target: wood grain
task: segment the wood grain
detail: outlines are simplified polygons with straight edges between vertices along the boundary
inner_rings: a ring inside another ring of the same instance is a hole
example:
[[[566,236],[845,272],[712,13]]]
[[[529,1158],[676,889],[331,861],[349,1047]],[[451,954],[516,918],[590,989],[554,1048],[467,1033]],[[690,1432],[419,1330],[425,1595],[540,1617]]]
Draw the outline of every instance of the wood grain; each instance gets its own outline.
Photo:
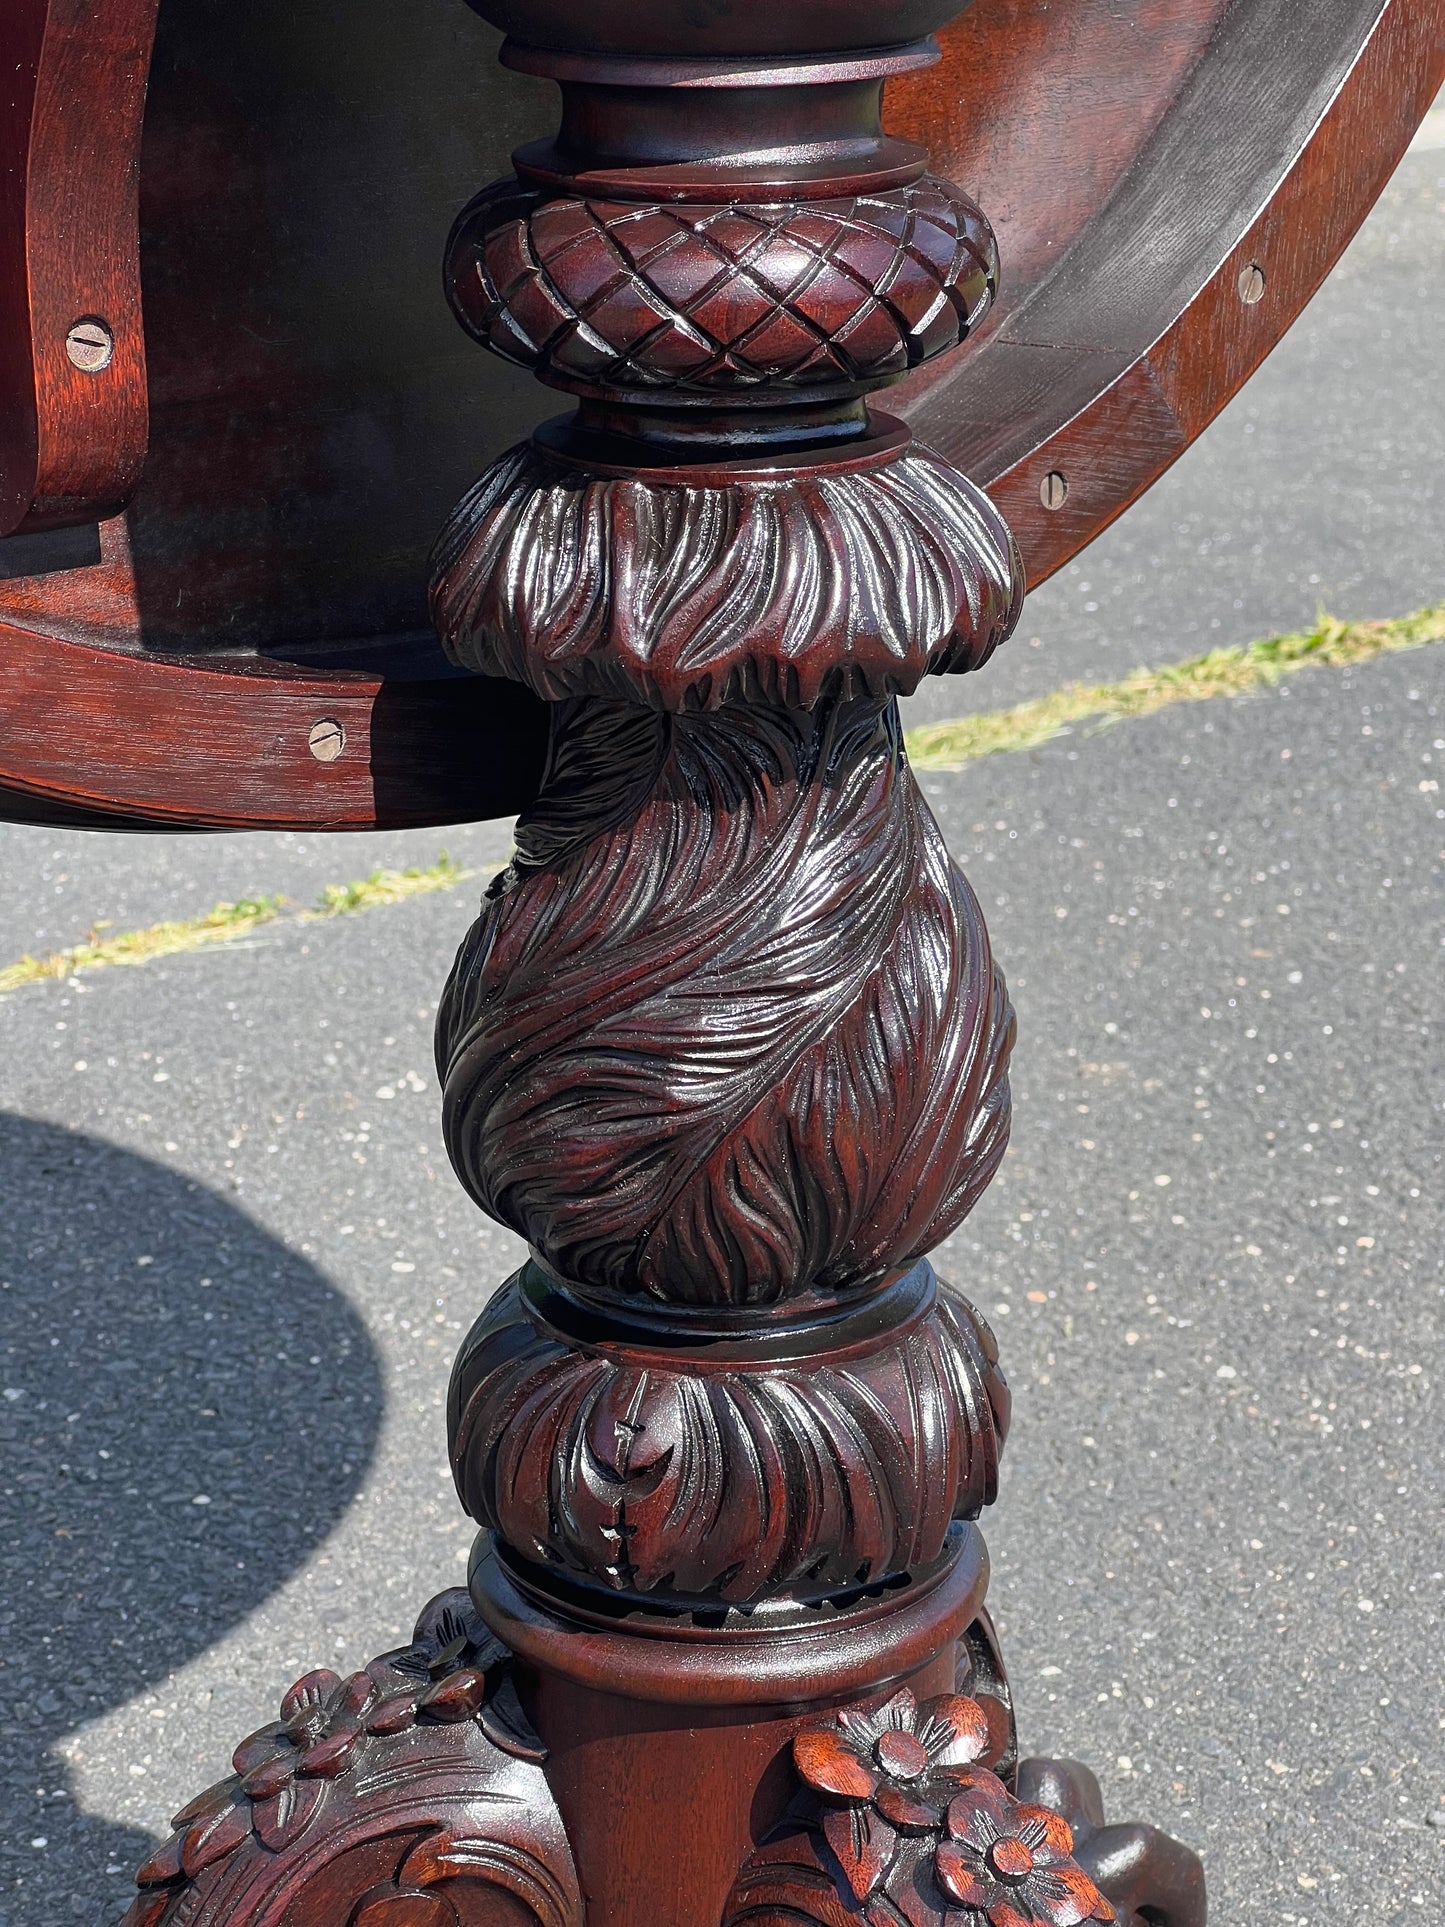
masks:
[[[1295,0],[1254,0],[1229,7],[1210,34],[1204,7],[1178,16],[1199,35],[1198,55],[1183,73],[1171,33],[1152,108],[1117,96],[1112,118],[1131,130],[1128,148],[1086,137],[1083,150],[1111,154],[1098,199],[1083,222],[1067,217],[1033,275],[1010,275],[1010,214],[999,217],[1004,268],[994,332],[968,358],[954,357],[913,378],[895,404],[921,437],[960,463],[1006,509],[1034,587],[1092,540],[1176,460],[1277,344],[1327,274],[1393,171],[1445,77],[1445,0],[1326,0],[1309,8],[1308,59],[1278,60],[1300,22]],[[1072,84],[1056,74],[1053,89],[1030,103],[1036,148],[1053,139],[1051,118]],[[1239,272],[1254,263],[1265,270],[1265,299],[1251,306],[1239,298]],[[1052,471],[1068,479],[1065,514],[1044,508],[1039,487]],[[969,81],[960,69],[954,141],[971,129]],[[959,25],[984,31],[993,0],[980,0]],[[1057,194],[1044,187],[1041,205],[1057,206]]]
[[[182,659],[130,654],[0,624],[6,674],[0,680],[0,782],[15,785],[9,797],[0,788],[0,808],[24,821],[70,821],[74,811],[96,825],[189,828],[285,827],[301,822],[332,830],[454,822],[506,814],[539,783],[547,734],[543,706],[514,685],[485,678],[438,683],[357,672],[306,674],[261,658]],[[321,763],[309,751],[310,730],[324,719],[341,723],[345,742],[336,760]]]
[[[1006,523],[960,467],[867,406],[909,366],[942,365],[983,318],[997,281],[986,214],[883,136],[880,78],[915,72],[926,48],[853,57],[878,12],[867,0],[745,0],[715,22],[597,0],[550,0],[538,23],[555,44],[508,57],[561,83],[562,132],[464,211],[448,258],[453,307],[470,336],[578,396],[577,414],[494,458],[459,503],[433,553],[430,604],[446,659],[548,708],[546,765],[441,998],[436,1037],[446,1147],[462,1185],[533,1254],[473,1326],[453,1373],[447,1431],[459,1497],[483,1529],[469,1563],[470,1607],[348,1680],[309,1674],[141,1871],[130,1927],[285,1921],[292,1927],[760,1927],[944,1927],[968,1914],[1001,1927],[1203,1927],[1199,1861],[1149,1828],[1103,1829],[1082,1770],[1045,1765],[1020,1801],[1012,1700],[984,1600],[988,1561],[974,1519],[994,1497],[1011,1408],[992,1333],[968,1303],[941,1290],[926,1256],[977,1204],[1007,1145],[1013,1014],[977,903],[909,771],[895,699],[927,673],[978,671],[1017,622],[1024,570]],[[1065,541],[1188,437],[1165,376],[1134,351],[1171,300],[1126,248],[1128,299],[1084,288],[1109,324],[1064,341],[1041,279],[1036,340],[1017,310],[981,352],[1011,374],[975,411],[973,455],[1006,454],[1020,418],[1076,418],[1111,397],[1109,448],[1054,511]],[[129,610],[135,668],[190,678],[202,658],[156,663],[147,574],[159,551],[135,521],[106,525],[90,620]],[[353,808],[385,751],[375,721],[397,686],[349,670],[371,725],[310,779]],[[1165,111],[1075,242],[1147,239],[1149,204],[1127,206],[1142,154],[1177,134]],[[252,659],[251,686],[318,695],[328,676]],[[744,61],[730,38],[753,22],[805,58]],[[297,729],[274,747],[289,782],[305,749]],[[406,742],[420,767],[438,739]]]
[[[419,320],[409,253],[419,222],[440,234],[468,189],[446,146],[474,82],[457,29],[413,50],[393,10],[362,0],[348,18],[347,113],[317,114],[305,47],[284,43],[269,16],[169,0],[162,14],[142,185],[148,233],[147,333],[158,446],[128,522],[129,560],[0,583],[0,620],[40,673],[48,635],[127,653],[65,658],[67,688],[93,675],[95,713],[118,718],[88,779],[69,740],[48,742],[45,711],[0,738],[0,791],[30,798],[1,808],[103,810],[122,823],[213,822],[216,802],[205,764],[183,750],[195,706],[179,674],[148,677],[137,665],[153,653],[185,666],[203,651],[219,654],[205,698],[220,733],[282,735],[330,676],[323,650],[362,636],[375,690],[349,681],[359,657],[342,648],[334,700],[355,712],[400,678],[399,703],[436,742],[425,768],[347,796],[346,823],[445,820],[475,797],[475,739],[450,727],[450,686],[417,669],[424,553],[450,483],[461,486],[487,412],[521,429],[541,411],[504,375],[488,384]],[[943,35],[943,64],[889,83],[888,126],[932,145],[939,164],[985,205],[1002,241],[1001,301],[969,349],[910,376],[892,398],[920,435],[990,491],[1012,522],[1032,584],[1078,552],[1182,452],[1278,341],[1367,212],[1445,76],[1445,0],[1317,0],[1301,38],[1297,0],[1075,1],[1043,11],[1022,0],[977,0]],[[364,358],[337,313],[361,289],[347,248],[314,259],[285,246],[285,208],[301,201],[327,233],[345,237],[362,215],[397,293],[384,310],[369,306]],[[236,823],[331,823],[334,791],[292,758],[264,756],[237,794]],[[535,131],[539,82],[512,76],[488,94],[490,124]],[[163,783],[138,735],[128,749],[121,684],[142,676],[149,736],[179,745]],[[34,113],[13,100],[6,115],[5,260],[17,259],[16,126]],[[16,0],[23,92],[56,0]],[[409,87],[455,109],[377,122],[379,67],[400,110]],[[57,207],[77,176],[62,141],[34,178]],[[497,809],[522,807],[541,767],[534,755],[491,792]],[[279,665],[257,683],[245,658],[258,653],[277,664],[306,655],[293,705]],[[1237,296],[1241,268],[1264,267],[1265,298],[1247,307]],[[1039,487],[1055,471],[1069,482],[1064,507],[1044,509]],[[467,408],[436,405],[439,371]],[[141,8],[141,0],[107,0],[107,18]],[[353,486],[361,442],[368,448],[365,487]],[[224,271],[238,257],[253,264],[243,284]],[[0,302],[16,300],[14,272],[0,278]],[[50,130],[84,146],[85,127]]]
[[[141,308],[137,221],[141,118],[158,2],[152,0],[8,0],[0,104],[0,441],[0,535],[92,522],[121,508],[139,480],[147,443],[147,379]],[[72,326],[86,319],[103,323],[114,343],[108,364],[92,371],[77,365],[65,347]]]
[[[547,1751],[520,1711],[509,1656],[476,1617],[466,1593],[456,1589],[429,1602],[409,1646],[380,1656],[345,1679],[322,1667],[300,1677],[282,1699],[279,1719],[249,1735],[234,1751],[231,1774],[180,1809],[169,1834],[136,1872],[137,1893],[122,1927],[156,1927],[164,1920],[192,1927],[271,1927],[279,1921],[345,1927],[583,1927],[583,1901],[563,1823],[540,1767]]]

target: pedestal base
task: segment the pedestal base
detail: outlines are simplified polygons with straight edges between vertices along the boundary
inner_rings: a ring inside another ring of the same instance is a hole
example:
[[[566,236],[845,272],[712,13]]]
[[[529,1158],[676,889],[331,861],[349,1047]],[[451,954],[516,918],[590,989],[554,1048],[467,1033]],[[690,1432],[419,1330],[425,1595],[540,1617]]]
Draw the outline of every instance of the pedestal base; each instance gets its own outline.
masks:
[[[1104,1825],[1097,1783],[1082,1766],[1033,1760],[1016,1769],[1012,1706],[984,1600],[988,1561],[976,1527],[957,1526],[934,1572],[843,1604],[712,1615],[646,1613],[575,1588],[560,1592],[479,1540],[470,1591],[446,1593],[425,1608],[413,1643],[344,1680],[318,1670],[288,1692],[278,1721],[240,1743],[231,1776],[179,1813],[172,1836],[141,1869],[126,1927],[666,1927],[984,1927],[1121,1919],[1127,1927],[1203,1927],[1203,1873],[1193,1853],[1149,1827]]]
[[[718,1927],[739,1869],[786,1815],[799,1787],[791,1750],[796,1735],[904,1685],[922,1699],[956,1691],[965,1631],[982,1613],[988,1562],[978,1530],[957,1527],[938,1569],[909,1587],[885,1589],[843,1608],[793,1606],[714,1615],[623,1612],[596,1591],[544,1596],[484,1537],[472,1573],[472,1596],[490,1628],[512,1648],[519,1694],[548,1750],[546,1773],[577,1862],[590,1927]],[[1007,1704],[994,1697],[992,1733],[1000,1760],[1012,1742]]]

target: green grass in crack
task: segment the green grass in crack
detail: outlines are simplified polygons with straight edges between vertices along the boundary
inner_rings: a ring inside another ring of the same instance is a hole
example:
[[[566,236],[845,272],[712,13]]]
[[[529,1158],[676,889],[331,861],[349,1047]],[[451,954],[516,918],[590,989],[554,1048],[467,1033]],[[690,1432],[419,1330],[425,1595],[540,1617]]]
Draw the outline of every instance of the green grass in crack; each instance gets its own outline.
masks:
[[[908,756],[916,769],[957,771],[987,756],[1041,746],[1081,724],[1103,725],[1151,714],[1170,705],[1237,695],[1271,685],[1311,665],[1348,666],[1445,640],[1445,602],[1398,619],[1347,623],[1322,614],[1313,628],[1210,652],[1173,665],[1138,669],[1115,683],[1076,683],[1014,707],[921,726],[907,733]]]
[[[27,954],[17,962],[0,969],[0,993],[50,979],[64,979],[77,972],[115,965],[141,965],[163,957],[231,941],[280,916],[286,899],[276,896],[219,903],[202,915],[187,919],[167,921],[137,930],[107,935],[108,925],[99,924],[78,944],[39,958]]]
[[[80,943],[39,958],[28,955],[0,970],[0,994],[30,985],[104,967],[144,965],[157,959],[231,942],[275,921],[311,922],[359,912],[453,887],[474,875],[443,852],[432,866],[373,870],[367,878],[324,887],[315,910],[297,909],[281,894],[220,903],[201,916],[164,922],[136,930],[109,934],[110,925],[96,925]]]

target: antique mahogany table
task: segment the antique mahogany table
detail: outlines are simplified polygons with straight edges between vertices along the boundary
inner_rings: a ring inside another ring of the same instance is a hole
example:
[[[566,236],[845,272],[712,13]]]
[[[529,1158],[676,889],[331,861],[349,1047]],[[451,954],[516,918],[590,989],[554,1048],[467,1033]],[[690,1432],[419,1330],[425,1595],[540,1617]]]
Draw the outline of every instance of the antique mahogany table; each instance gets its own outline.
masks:
[[[1377,195],[1445,73],[1445,0],[979,0],[950,22],[955,0],[474,0],[497,37],[456,0],[10,0],[0,36],[0,814],[75,826],[367,828],[520,813],[515,853],[458,956],[437,1021],[446,1142],[462,1185],[532,1253],[485,1307],[454,1368],[448,1426],[458,1494],[480,1528],[468,1584],[424,1607],[413,1644],[350,1675],[307,1674],[141,1869],[129,1927],[850,1927],[1202,1924],[1199,1860],[1145,1824],[1107,1824],[1086,1768],[1019,1756],[977,1517],[994,1497],[1010,1402],[991,1332],[926,1257],[982,1195],[1006,1147],[1013,1013],[978,909],[907,769],[895,701],[928,674],[977,670],[1011,633],[1024,595],[1140,494],[1195,437],[1285,331]]]

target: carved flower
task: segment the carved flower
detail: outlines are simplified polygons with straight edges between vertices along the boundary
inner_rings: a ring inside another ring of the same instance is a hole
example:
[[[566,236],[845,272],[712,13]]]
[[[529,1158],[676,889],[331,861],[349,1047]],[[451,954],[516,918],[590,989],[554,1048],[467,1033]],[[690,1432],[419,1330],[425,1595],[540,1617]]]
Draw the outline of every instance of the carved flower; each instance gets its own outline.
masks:
[[[280,1718],[242,1741],[232,1756],[235,1777],[208,1790],[174,1816],[172,1834],[137,1871],[138,1894],[121,1927],[157,1927],[179,1888],[251,1840],[278,1854],[306,1832],[323,1808],[329,1783],[358,1765],[358,1750],[368,1736],[389,1736],[410,1729],[418,1719],[454,1725],[478,1718],[493,1744],[519,1758],[546,1758],[507,1677],[486,1707],[488,1672],[507,1651],[466,1613],[466,1594],[457,1588],[430,1603],[421,1616],[412,1646],[344,1679],[326,1668],[307,1673],[290,1688],[281,1703]],[[381,1911],[355,1916],[354,1927],[455,1927],[455,1912],[445,1900],[414,1892],[403,1882],[397,1891],[379,1889],[369,1898]]]
[[[295,1780],[331,1779],[346,1771],[355,1750],[367,1733],[392,1733],[412,1724],[420,1711],[443,1723],[471,1719],[481,1707],[487,1679],[482,1668],[455,1664],[461,1642],[454,1643],[433,1659],[431,1685],[384,1698],[371,1672],[357,1672],[344,1682],[334,1673],[323,1669],[307,1674],[290,1689],[282,1703],[280,1724],[263,1730],[237,1749],[233,1762],[246,1792],[258,1803],[271,1800]]]
[[[947,1807],[947,1835],[935,1849],[935,1872],[943,1892],[971,1915],[985,1914],[991,1927],[1034,1927],[1034,1923],[1048,1923],[1050,1927],[1075,1927],[1086,1921],[1110,1922],[1116,1917],[1112,1906],[1072,1857],[1073,1837],[1068,1822],[1048,1808],[1016,1802],[993,1774],[980,1771],[962,1776],[966,1783]],[[951,1919],[963,1927],[958,1914]]]
[[[378,1697],[376,1685],[368,1673],[359,1671],[344,1682],[334,1673],[323,1669],[307,1674],[292,1687],[283,1700],[281,1725],[256,1738],[258,1754],[265,1748],[268,1756],[243,1769],[243,1787],[256,1800],[268,1799],[294,1776],[329,1779],[341,1773],[363,1734],[365,1717]]]
[[[988,1743],[988,1718],[975,1700],[947,1694],[919,1704],[906,1688],[873,1713],[843,1712],[834,1726],[806,1731],[793,1740],[794,1761],[803,1780],[826,1798],[822,1829],[858,1900],[866,1899],[882,1882],[893,1859],[899,1833],[922,1833],[939,1827],[961,1787],[974,1777],[966,1769],[983,1755]]]

